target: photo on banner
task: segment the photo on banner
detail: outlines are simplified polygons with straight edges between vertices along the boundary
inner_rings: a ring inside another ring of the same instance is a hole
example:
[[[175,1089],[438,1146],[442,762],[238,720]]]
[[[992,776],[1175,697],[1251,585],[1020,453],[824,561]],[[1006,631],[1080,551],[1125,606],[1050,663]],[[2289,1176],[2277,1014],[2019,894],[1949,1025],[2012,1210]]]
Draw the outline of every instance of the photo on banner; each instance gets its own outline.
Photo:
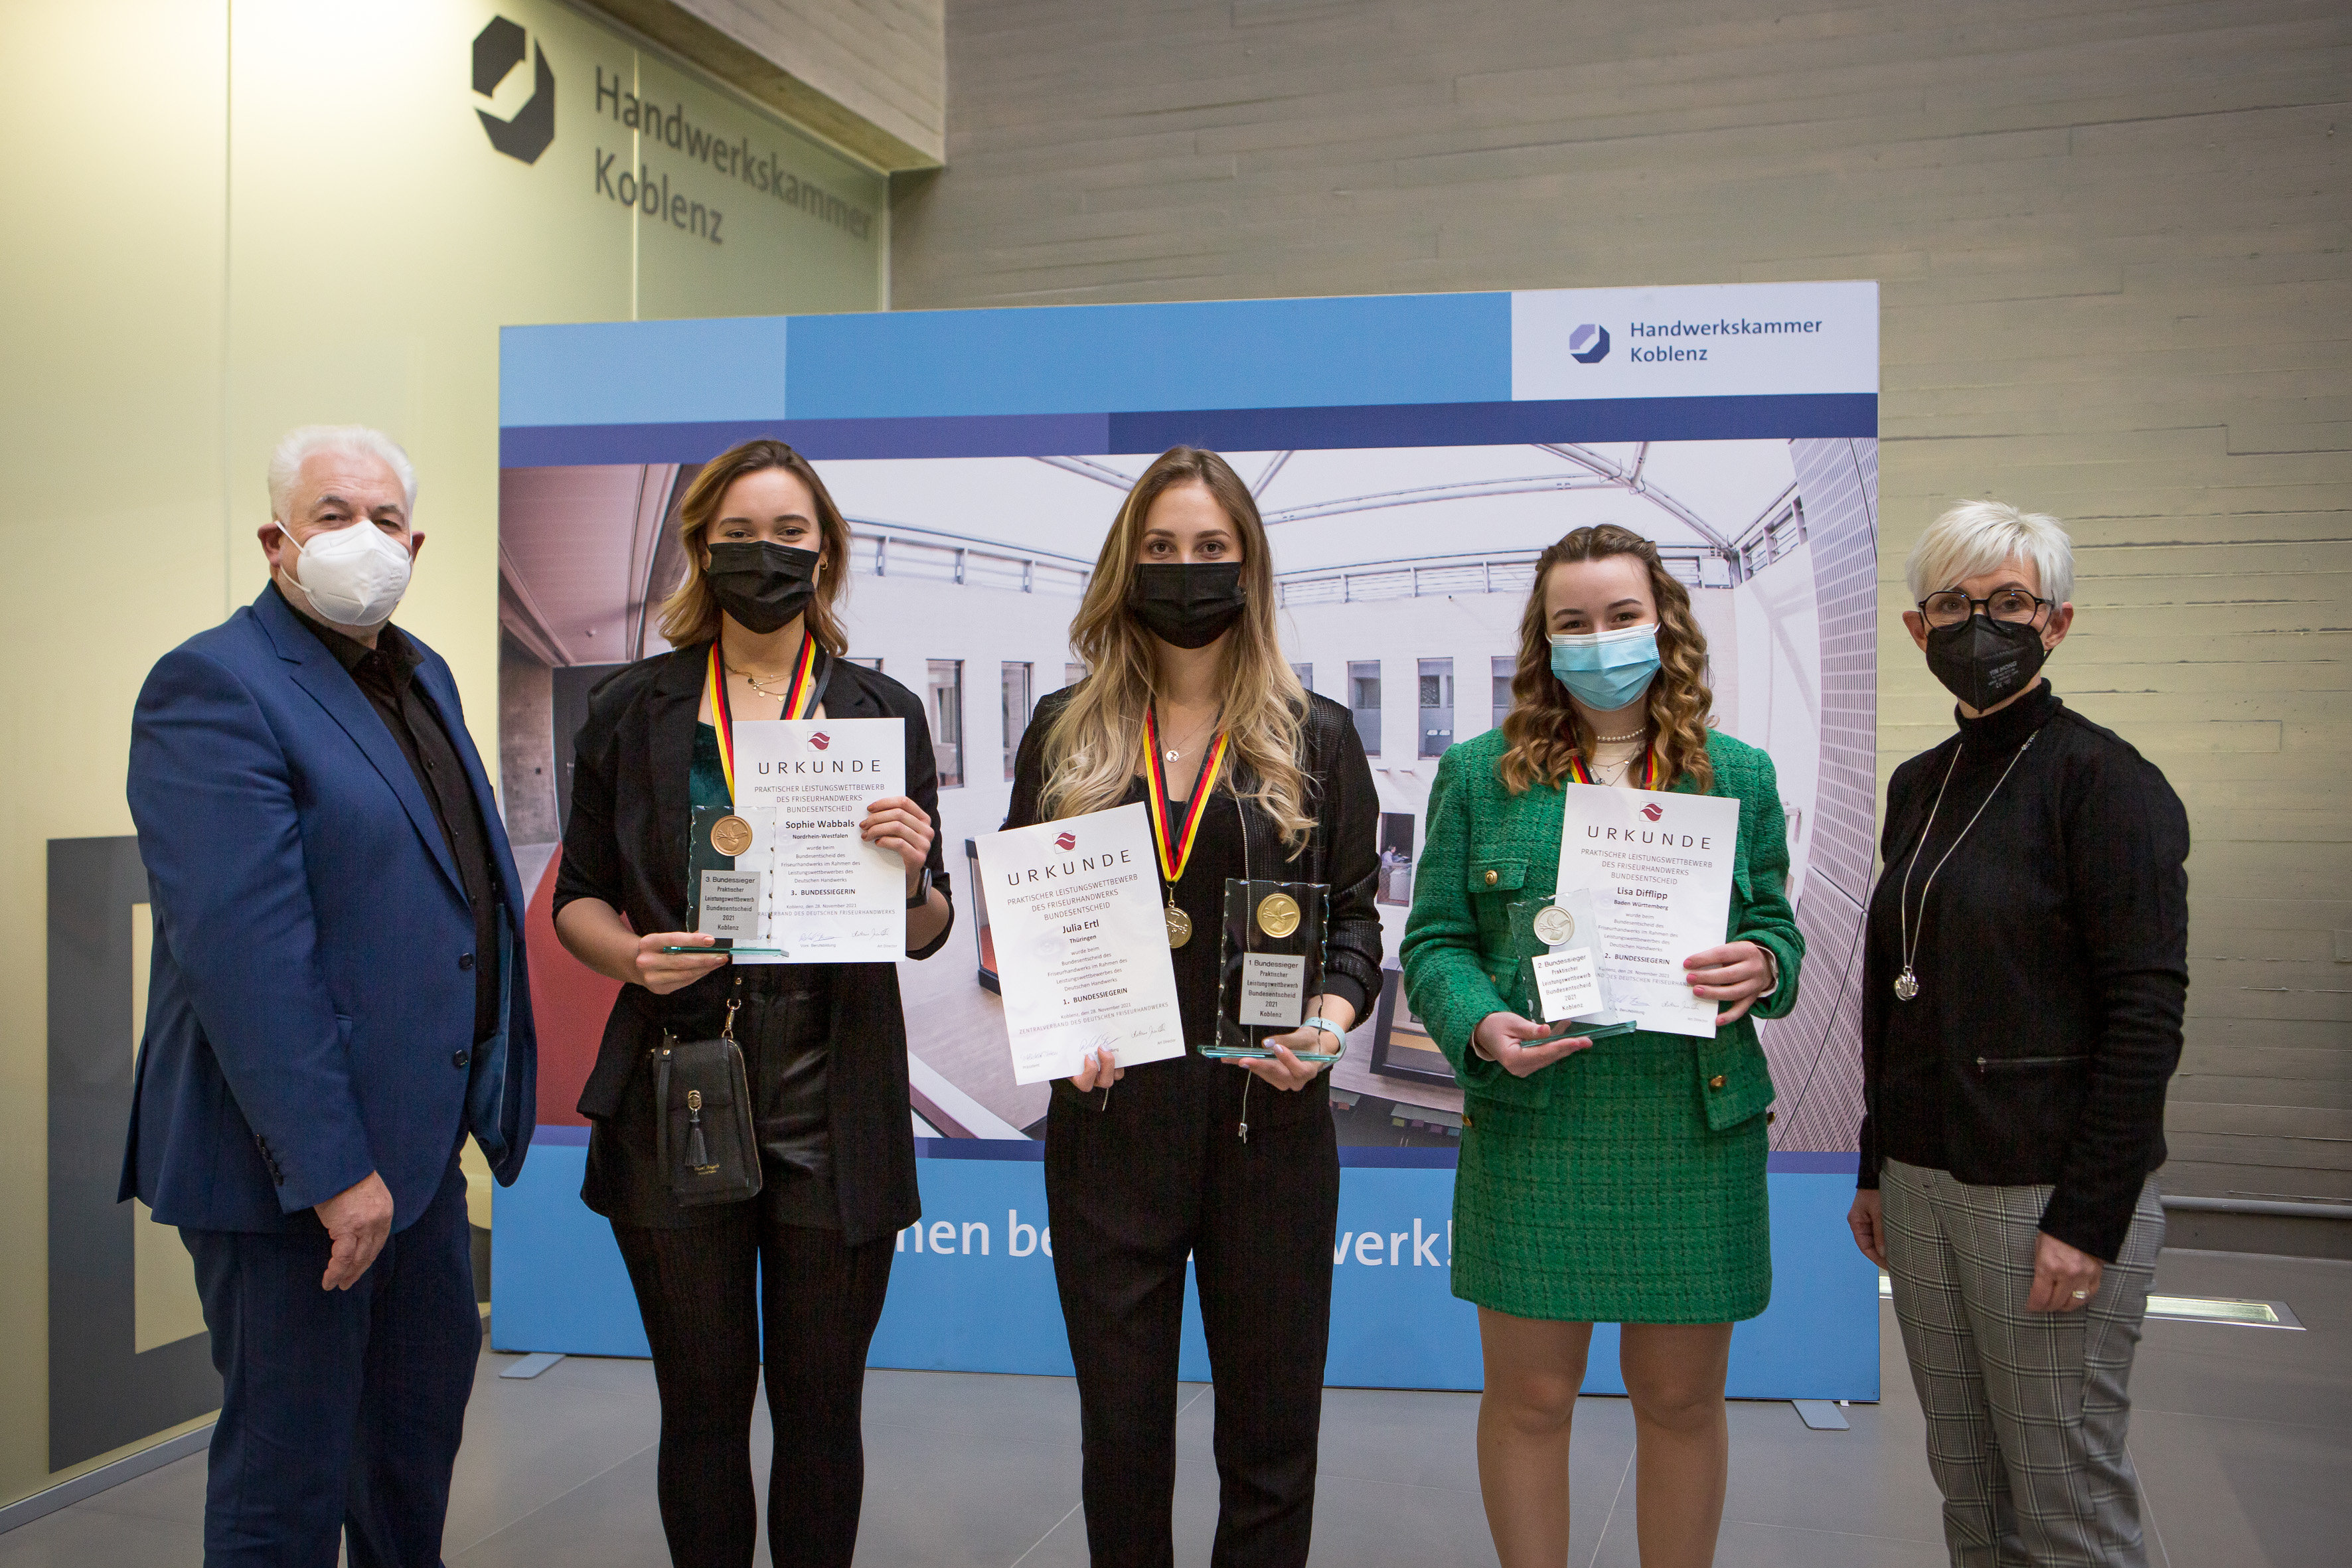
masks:
[[[1806,994],[1837,995],[1833,967],[1853,946],[1871,854],[1867,758],[1823,756],[1871,705],[1870,666],[1823,659],[1851,630],[1824,631],[1823,565],[1846,573],[1828,587],[1831,615],[1853,614],[1850,539],[1824,563],[1815,538],[1825,523],[1852,530],[1874,509],[1874,441],[1839,438],[1533,444],[1226,452],[1254,490],[1272,540],[1285,651],[1306,686],[1348,708],[1372,763],[1381,808],[1379,893],[1391,980],[1332,1074],[1342,1143],[1450,1147],[1458,1142],[1462,1094],[1393,983],[1432,781],[1444,749],[1499,724],[1508,710],[1519,620],[1540,549],[1570,530],[1605,521],[1642,532],[1685,586],[1707,643],[1717,725],[1772,754],[1790,828],[1790,893],[1810,943]],[[1017,1084],[1005,1038],[985,889],[967,845],[1003,824],[1015,752],[1038,700],[1078,675],[1066,631],[1121,498],[1156,453],[823,461],[822,472],[854,533],[845,616],[850,651],[921,697],[930,723],[960,926],[947,952],[900,966],[923,1134],[949,1138],[1041,1138],[1049,1087]],[[615,465],[509,469],[503,475],[501,524],[505,800],[527,879],[538,889],[568,815],[569,744],[593,684],[629,660],[665,651],[658,608],[677,579],[676,510],[694,465]],[[1783,1096],[1774,1148],[1849,1149],[1859,1111],[1858,1015],[1809,1006],[1761,1027]],[[596,1027],[567,1016],[563,1047],[593,1057]],[[562,962],[540,951],[553,934],[534,921],[534,963]]]

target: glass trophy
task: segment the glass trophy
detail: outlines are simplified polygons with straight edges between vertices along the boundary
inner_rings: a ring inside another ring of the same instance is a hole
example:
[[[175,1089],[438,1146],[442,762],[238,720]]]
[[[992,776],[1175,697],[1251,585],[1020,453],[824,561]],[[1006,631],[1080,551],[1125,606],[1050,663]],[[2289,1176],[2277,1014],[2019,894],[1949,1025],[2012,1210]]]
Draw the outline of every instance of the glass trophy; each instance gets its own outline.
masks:
[[[715,949],[747,955],[780,954],[782,950],[761,942],[768,872],[759,868],[772,859],[771,847],[758,842],[761,836],[751,818],[726,805],[701,805],[691,808],[687,884],[689,931],[713,935]],[[712,951],[698,944],[678,944],[664,950],[672,952],[697,952]]]
[[[1606,978],[1601,969],[1601,931],[1588,889],[1570,889],[1545,902],[1521,901],[1507,905],[1510,949],[1516,962],[1512,983],[1505,999],[1521,1016],[1548,1025],[1548,1034],[1521,1043],[1533,1045],[1565,1037],[1605,1038],[1635,1031],[1638,1021],[1612,1008]]]
[[[1220,985],[1216,1038],[1202,1053],[1216,1058],[1269,1058],[1276,1054],[1265,1039],[1300,1028],[1311,1001],[1322,993],[1328,884],[1226,879],[1220,938]],[[1324,1063],[1339,1059],[1335,1049],[1293,1052],[1301,1060]],[[1323,1032],[1318,1039],[1337,1047],[1331,1036]]]

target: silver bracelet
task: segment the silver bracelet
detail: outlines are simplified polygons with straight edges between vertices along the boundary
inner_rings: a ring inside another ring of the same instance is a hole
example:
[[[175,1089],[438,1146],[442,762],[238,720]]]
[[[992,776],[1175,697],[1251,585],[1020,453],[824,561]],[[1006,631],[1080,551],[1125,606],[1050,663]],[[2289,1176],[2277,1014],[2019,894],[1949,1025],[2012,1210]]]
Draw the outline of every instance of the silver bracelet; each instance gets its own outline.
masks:
[[[1327,1018],[1318,1014],[1309,1016],[1304,1020],[1301,1026],[1318,1028],[1330,1035],[1338,1043],[1337,1058],[1344,1058],[1347,1047],[1347,1035]]]

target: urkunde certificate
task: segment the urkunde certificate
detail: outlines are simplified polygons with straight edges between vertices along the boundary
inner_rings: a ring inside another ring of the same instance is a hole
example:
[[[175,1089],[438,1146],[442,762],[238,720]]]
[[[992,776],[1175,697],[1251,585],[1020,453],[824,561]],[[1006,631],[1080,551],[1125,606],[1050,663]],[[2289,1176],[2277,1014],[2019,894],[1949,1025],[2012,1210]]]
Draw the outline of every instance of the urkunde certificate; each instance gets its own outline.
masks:
[[[733,726],[738,816],[751,827],[753,842],[734,862],[742,894],[759,910],[754,932],[740,944],[735,963],[895,963],[905,954],[906,868],[897,850],[864,841],[858,829],[874,800],[905,794],[905,724],[895,719],[743,721]]]
[[[1016,1081],[1024,1084],[1076,1075],[1086,1054],[1108,1047],[1121,1068],[1181,1056],[1186,1048],[1150,827],[1144,805],[1137,804],[982,837],[975,843],[992,923],[1000,985]]]
[[[1559,889],[1589,889],[1603,931],[1600,965],[1614,1011],[1633,1016],[1644,1030],[1705,1037],[1714,1037],[1718,1004],[1692,996],[1682,963],[1692,954],[1726,942],[1739,807],[1736,798],[1570,784],[1563,785],[1566,798],[1558,878]]]

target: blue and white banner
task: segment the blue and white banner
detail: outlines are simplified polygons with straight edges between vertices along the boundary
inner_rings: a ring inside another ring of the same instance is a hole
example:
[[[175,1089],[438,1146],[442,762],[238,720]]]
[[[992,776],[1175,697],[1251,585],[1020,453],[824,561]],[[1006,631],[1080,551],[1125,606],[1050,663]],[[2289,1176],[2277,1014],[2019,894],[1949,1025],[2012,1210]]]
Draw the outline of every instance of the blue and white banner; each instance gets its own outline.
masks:
[[[1039,1157],[1046,1087],[1014,1082],[997,996],[986,900],[961,850],[1003,820],[1013,752],[1038,699],[1076,676],[1066,630],[1120,497],[1154,455],[1179,442],[1219,448],[1251,484],[1272,538],[1286,652],[1306,685],[1347,705],[1372,761],[1381,809],[1380,907],[1391,955],[1408,910],[1428,788],[1444,750],[1499,722],[1534,556],[1570,528],[1608,521],[1643,531],[1693,593],[1719,726],[1774,755],[1791,831],[1791,895],[1810,946],[1797,1012],[1763,1029],[1780,1094],[1770,1139],[1775,1300],[1735,1336],[1734,1394],[1874,1398],[1877,1377],[1875,1274],[1845,1236],[1860,1080],[1853,974],[1873,846],[1877,351],[1875,285],[1846,282],[1089,307],[509,329],[502,362],[503,801],[534,898],[530,933],[542,1039],[541,1134],[521,1183],[498,1195],[495,1341],[503,1348],[644,1353],[610,1232],[576,1198],[586,1130],[573,1108],[614,991],[555,946],[545,903],[568,802],[569,746],[591,686],[614,665],[662,651],[657,610],[676,575],[675,505],[702,462],[751,435],[782,436],[816,461],[852,525],[849,652],[906,685],[929,706],[959,919],[945,952],[902,966],[926,1221],[901,1239],[877,1364],[1066,1373]],[[1329,1378],[1339,1383],[1464,1388],[1478,1380],[1475,1316],[1449,1289],[1451,1191],[1463,1099],[1395,982],[1332,1073],[1343,1173]],[[1593,1387],[1613,1387],[1613,1355],[1593,1357]],[[1187,1375],[1204,1371],[1195,1330]]]

